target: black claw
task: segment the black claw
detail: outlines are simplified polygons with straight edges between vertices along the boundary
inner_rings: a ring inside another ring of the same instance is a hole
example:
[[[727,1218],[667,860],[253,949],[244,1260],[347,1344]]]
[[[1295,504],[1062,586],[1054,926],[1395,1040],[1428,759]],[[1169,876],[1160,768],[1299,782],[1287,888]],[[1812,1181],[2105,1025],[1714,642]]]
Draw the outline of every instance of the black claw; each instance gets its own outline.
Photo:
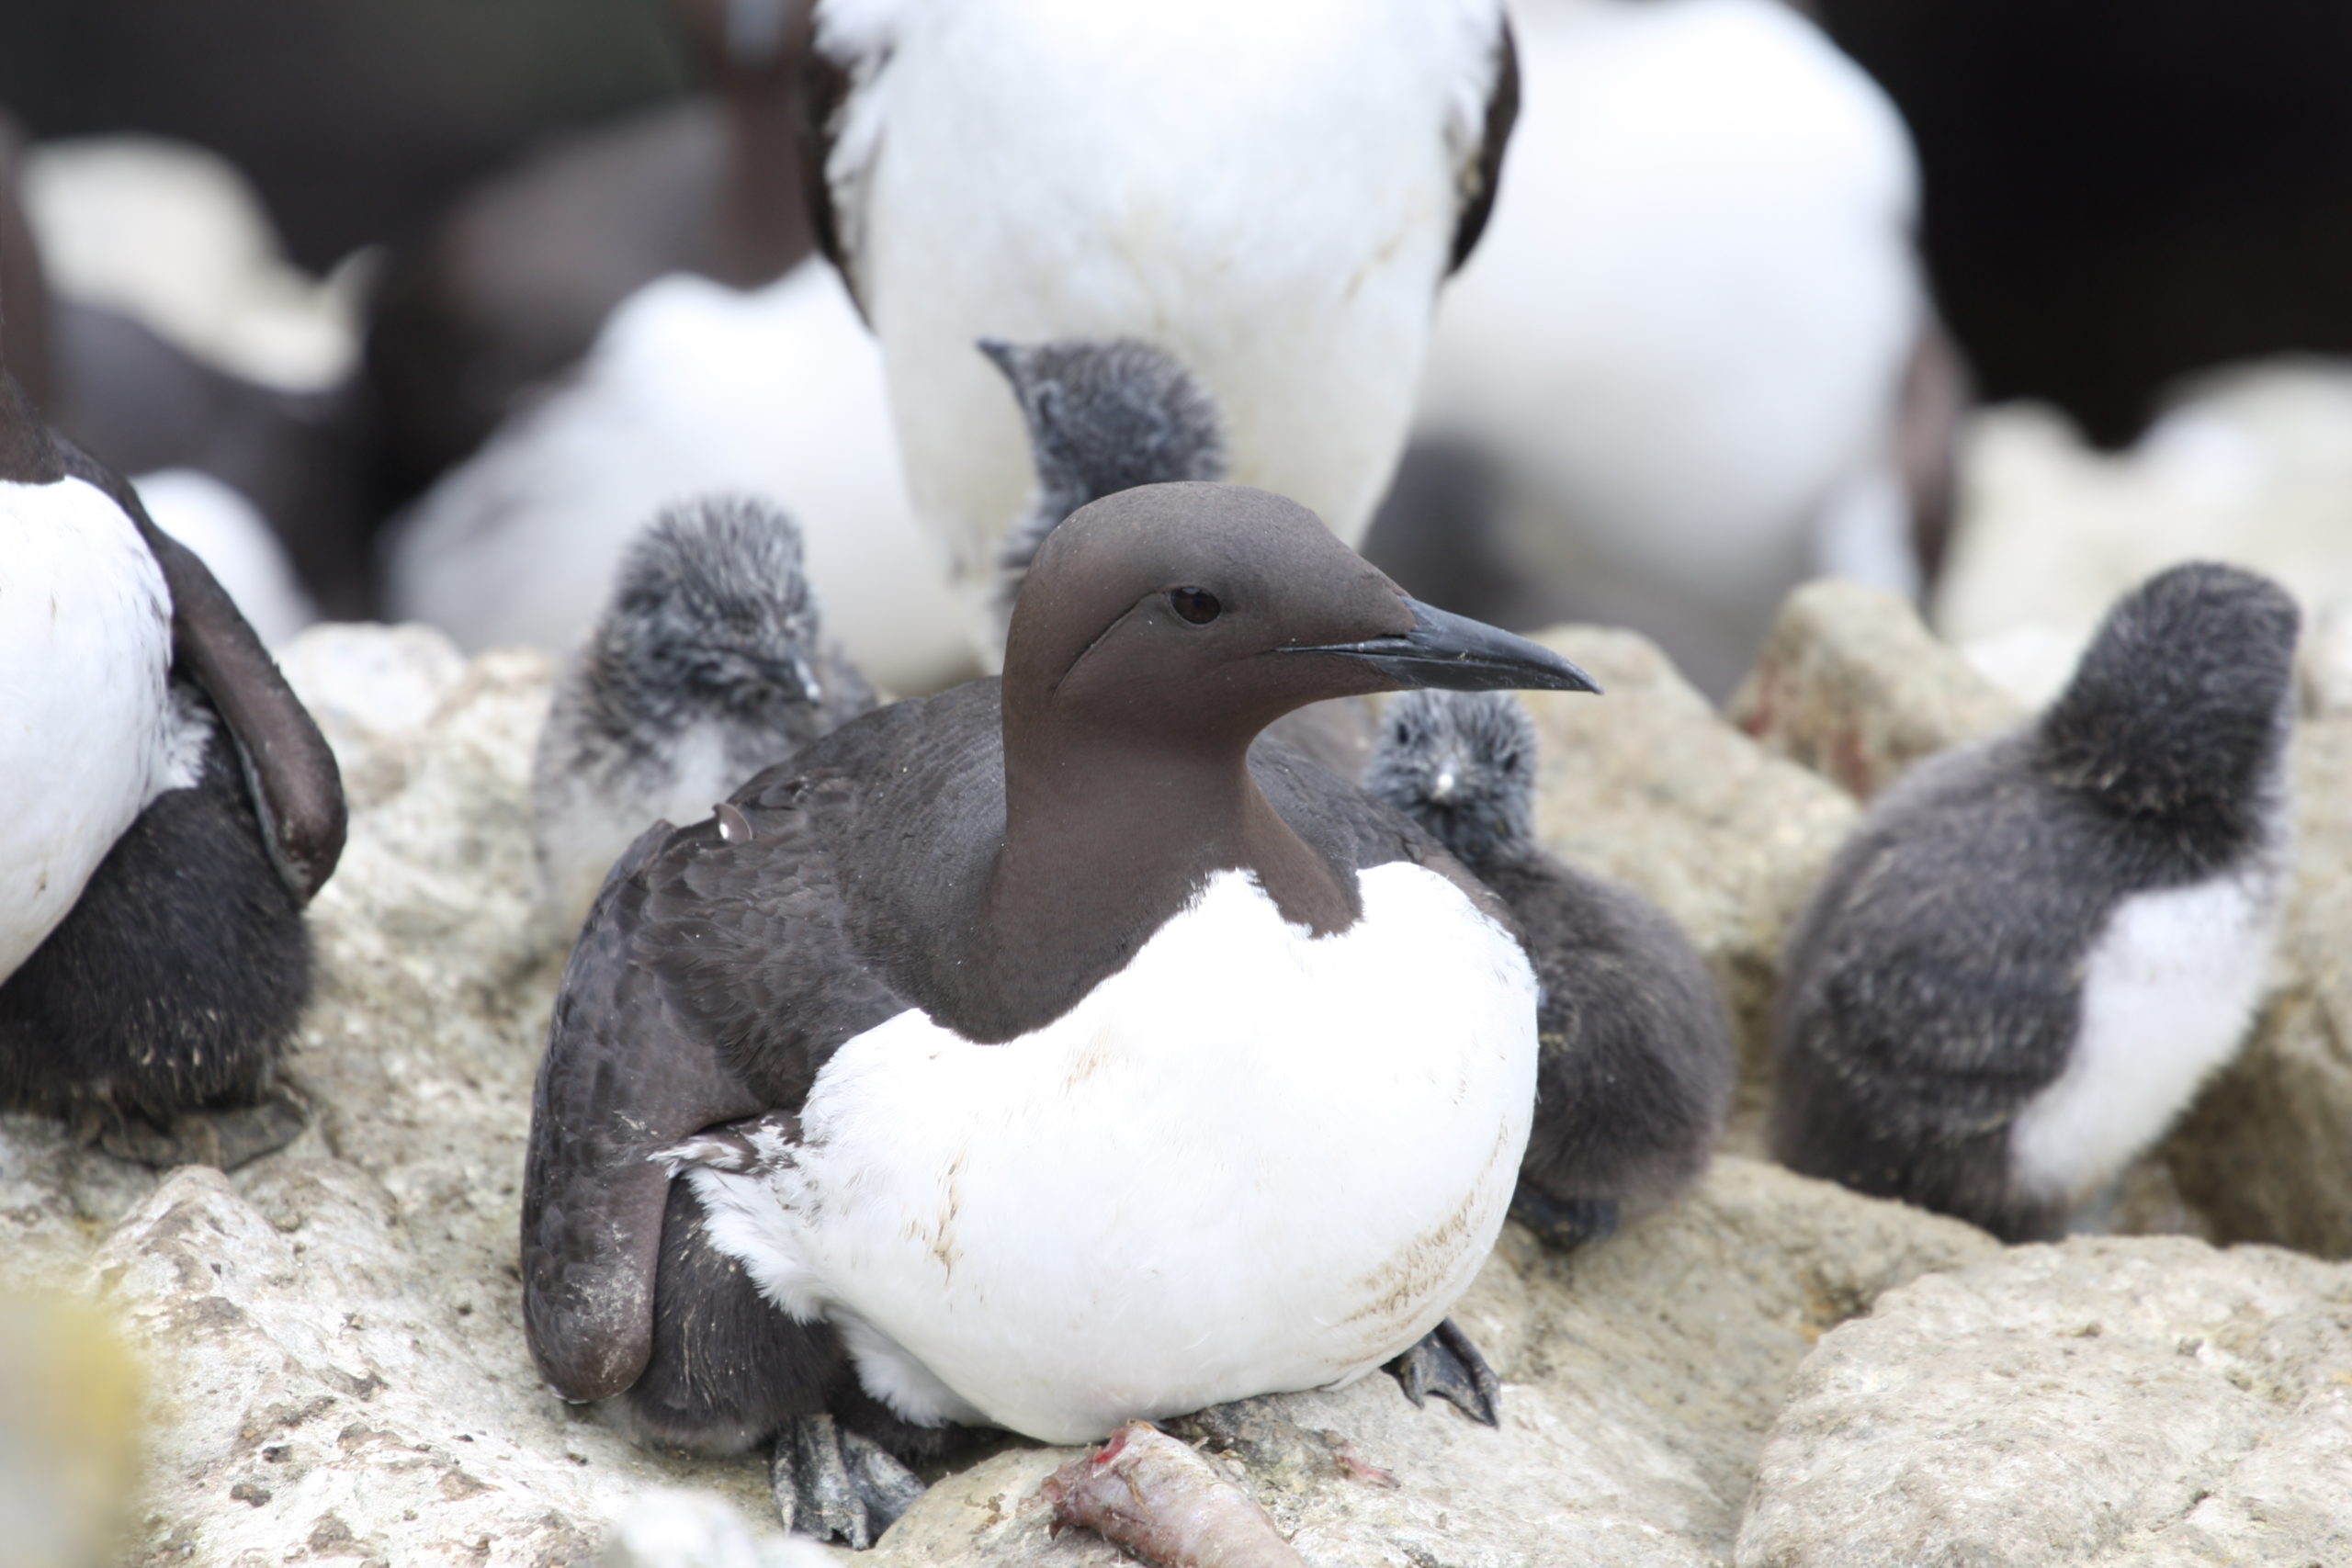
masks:
[[[1514,1193],[1510,1214],[1545,1242],[1566,1252],[1614,1235],[1620,1222],[1620,1202],[1614,1198],[1555,1199],[1531,1188],[1523,1180]]]
[[[1432,1393],[1450,1402],[1469,1417],[1489,1427],[1499,1427],[1500,1382],[1469,1338],[1448,1318],[1385,1368],[1398,1382],[1407,1398],[1419,1408]]]
[[[865,1551],[924,1493],[924,1483],[883,1448],[822,1413],[796,1417],[775,1439],[771,1470],[772,1493],[786,1529],[824,1541],[838,1540],[854,1550]]]

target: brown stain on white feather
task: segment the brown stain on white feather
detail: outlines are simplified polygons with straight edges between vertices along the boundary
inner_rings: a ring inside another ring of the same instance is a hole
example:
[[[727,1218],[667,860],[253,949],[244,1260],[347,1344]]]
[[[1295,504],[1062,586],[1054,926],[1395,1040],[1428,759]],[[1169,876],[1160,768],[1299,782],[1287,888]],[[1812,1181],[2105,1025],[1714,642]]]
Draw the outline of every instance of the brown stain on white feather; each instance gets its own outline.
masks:
[[[1456,1207],[1439,1223],[1411,1238],[1391,1258],[1356,1281],[1369,1300],[1341,1322],[1346,1325],[1369,1320],[1385,1326],[1392,1319],[1411,1314],[1435,1292],[1458,1264],[1464,1247],[1468,1243],[1486,1183],[1486,1176],[1509,1150],[1508,1127],[1498,1127],[1495,1143],[1479,1176]]]

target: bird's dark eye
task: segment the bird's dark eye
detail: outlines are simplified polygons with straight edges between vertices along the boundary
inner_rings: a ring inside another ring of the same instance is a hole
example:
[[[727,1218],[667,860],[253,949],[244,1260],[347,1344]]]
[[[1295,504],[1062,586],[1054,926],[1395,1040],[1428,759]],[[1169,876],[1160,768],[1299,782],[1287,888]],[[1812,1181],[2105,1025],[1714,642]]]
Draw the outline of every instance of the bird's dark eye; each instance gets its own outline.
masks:
[[[1216,618],[1221,614],[1222,604],[1214,594],[1197,588],[1180,588],[1171,591],[1170,596],[1171,605],[1175,613],[1185,621],[1197,625],[1205,624]]]

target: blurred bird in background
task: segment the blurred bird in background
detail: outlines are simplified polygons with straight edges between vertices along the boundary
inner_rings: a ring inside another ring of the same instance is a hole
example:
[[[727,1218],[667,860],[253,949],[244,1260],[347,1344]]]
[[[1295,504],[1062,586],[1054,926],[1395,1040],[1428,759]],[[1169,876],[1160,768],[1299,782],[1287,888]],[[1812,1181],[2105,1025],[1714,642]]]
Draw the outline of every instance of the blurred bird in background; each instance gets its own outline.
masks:
[[[297,17],[264,0],[218,0],[200,27],[175,12],[41,2],[0,17],[0,96],[50,140],[130,129],[219,149],[35,147],[31,231],[53,250],[51,309],[12,311],[16,363],[48,362],[61,426],[124,470],[203,472],[236,496],[179,485],[194,517],[266,522],[299,581],[281,619],[388,612],[442,620],[468,642],[576,642],[647,509],[709,487],[755,488],[805,521],[813,578],[854,653],[900,690],[941,683],[991,642],[983,605],[992,543],[1020,513],[1030,483],[1016,403],[970,349],[974,338],[1139,335],[1196,367],[1230,423],[1235,476],[1294,492],[1357,537],[1386,487],[1408,410],[1417,438],[1366,547],[1416,590],[1522,627],[1578,615],[1647,631],[1706,689],[1727,688],[1781,592],[1818,570],[1923,590],[2008,502],[1958,485],[1973,368],[1993,397],[2046,396],[2103,444],[2129,440],[2182,374],[2280,350],[2352,352],[2340,213],[2352,191],[2352,35],[2326,6],[2268,9],[2254,23],[2215,0],[2179,0],[2159,24],[2121,0],[2045,9],[1937,0],[1516,0],[1508,56],[1495,4],[1088,8],[1020,0],[942,8],[902,0],[525,0],[494,9],[367,2]],[[566,399],[620,410],[576,427],[603,466],[575,485],[544,452],[434,497],[441,480]],[[2072,649],[2116,587],[2110,573],[2014,637]],[[855,306],[806,282],[758,304],[827,235]],[[138,179],[151,194],[137,231],[71,219],[108,188],[120,212]],[[435,574],[511,589],[512,611],[398,584]],[[403,538],[445,516],[424,556],[370,535],[404,507]],[[2331,592],[2264,558],[2321,620]],[[625,303],[681,273],[665,305],[623,325]],[[1430,334],[1428,308],[1448,269],[1468,260]],[[607,483],[627,504],[562,517]],[[1973,609],[1946,624],[1981,641],[1987,616]],[[744,452],[680,458],[681,442]]]
[[[1709,687],[1721,688],[1743,670],[1775,606],[1796,582],[1826,571],[1917,593],[1949,510],[1949,448],[1962,403],[1915,252],[1917,169],[1901,118],[1883,93],[1807,20],[1779,0],[1526,0],[1514,10],[1526,104],[1486,245],[1442,303],[1419,428],[1497,464],[1503,491],[1495,521],[1508,583],[1532,578],[1553,592],[1520,615],[1622,620],[1628,602],[1648,611],[1635,621]]]
[[[893,0],[816,0],[812,92],[814,229],[880,340],[910,488],[924,524],[946,543],[978,644],[993,656],[989,597],[998,546],[1025,511],[1033,482],[1020,409],[993,368],[971,351],[976,339],[1141,338],[1173,355],[1197,375],[1224,414],[1231,479],[1300,500],[1351,543],[1362,537],[1405,440],[1438,287],[1472,253],[1487,222],[1519,97],[1516,67],[1500,0],[1299,0],[1277,7],[1235,0],[1150,0],[1108,8],[1071,0],[984,0],[951,6]]]

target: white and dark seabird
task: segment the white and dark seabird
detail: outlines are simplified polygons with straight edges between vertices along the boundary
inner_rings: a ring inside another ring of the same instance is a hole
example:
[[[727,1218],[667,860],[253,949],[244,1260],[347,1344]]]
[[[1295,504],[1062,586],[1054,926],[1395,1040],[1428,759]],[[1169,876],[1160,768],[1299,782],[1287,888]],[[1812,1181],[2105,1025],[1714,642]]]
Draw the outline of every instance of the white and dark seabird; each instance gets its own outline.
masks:
[[[714,822],[648,831],[612,870],[567,968],[536,1091],[521,1237],[526,1327],[538,1365],[566,1398],[610,1401],[636,1430],[666,1443],[733,1450],[775,1438],[778,1502],[794,1526],[865,1542],[920,1488],[899,1468],[972,1425],[1066,1441],[1251,1394],[1345,1382],[1385,1364],[1492,1418],[1493,1376],[1444,1319],[1502,1224],[1526,1139],[1536,1067],[1536,983],[1506,908],[1423,831],[1311,761],[1258,736],[1276,716],[1318,699],[1424,685],[1591,689],[1589,677],[1546,649],[1410,601],[1295,502],[1241,487],[1181,483],[1129,491],[1087,507],[1047,536],[1015,608],[1004,675],[859,717],[744,786]]]
[[[756,773],[876,705],[874,692],[852,663],[821,635],[818,610],[804,572],[799,535],[788,517],[762,501],[722,495],[675,507],[659,515],[625,556],[606,614],[559,679],[535,757],[533,786],[535,840],[544,899],[553,924],[575,932],[612,863],[655,820],[697,820]]]
[[[2239,1048],[2256,1001],[2286,886],[2291,827],[2288,770],[2298,611],[2268,580],[2232,567],[2199,562],[2159,573],[2114,606],[2062,696],[2033,724],[1922,763],[1881,798],[1838,856],[1792,935],[1784,959],[1770,1138],[1775,1156],[1793,1169],[1961,1216],[2011,1240],[2048,1238],[2169,1125],[2204,1079]]]
[[[963,580],[982,592],[1031,488],[1018,423],[970,345],[976,339],[1146,338],[1172,352],[1201,378],[1224,413],[1232,479],[1299,499],[1352,544],[1364,531],[1405,443],[1437,289],[1475,247],[1489,209],[1518,99],[1511,41],[1500,0],[1306,0],[1272,7],[1242,0],[981,0],[948,6],[907,0],[817,0],[808,190],[818,243],[840,268],[883,345],[899,441],[917,509],[947,543]]]
[[[1537,1103],[1512,1214],[1555,1244],[1572,1247],[1664,1205],[1702,1175],[1727,1113],[1736,1077],[1735,1050],[1722,1002],[1702,959],[1673,919],[1631,889],[1566,865],[1535,840],[1532,807],[1539,738],[1523,706],[1507,693],[1409,692],[1388,702],[1365,789],[1417,822],[1503,899],[1516,918],[1541,987]]]
[[[153,525],[133,490],[45,426],[12,378],[0,369],[0,1104],[68,1116],[113,1152],[155,1163],[233,1164],[284,1143],[304,1124],[299,1106],[272,1086],[273,1069],[310,990],[309,948],[300,911],[335,866],[345,826],[334,754],[232,604],[194,554]]]

